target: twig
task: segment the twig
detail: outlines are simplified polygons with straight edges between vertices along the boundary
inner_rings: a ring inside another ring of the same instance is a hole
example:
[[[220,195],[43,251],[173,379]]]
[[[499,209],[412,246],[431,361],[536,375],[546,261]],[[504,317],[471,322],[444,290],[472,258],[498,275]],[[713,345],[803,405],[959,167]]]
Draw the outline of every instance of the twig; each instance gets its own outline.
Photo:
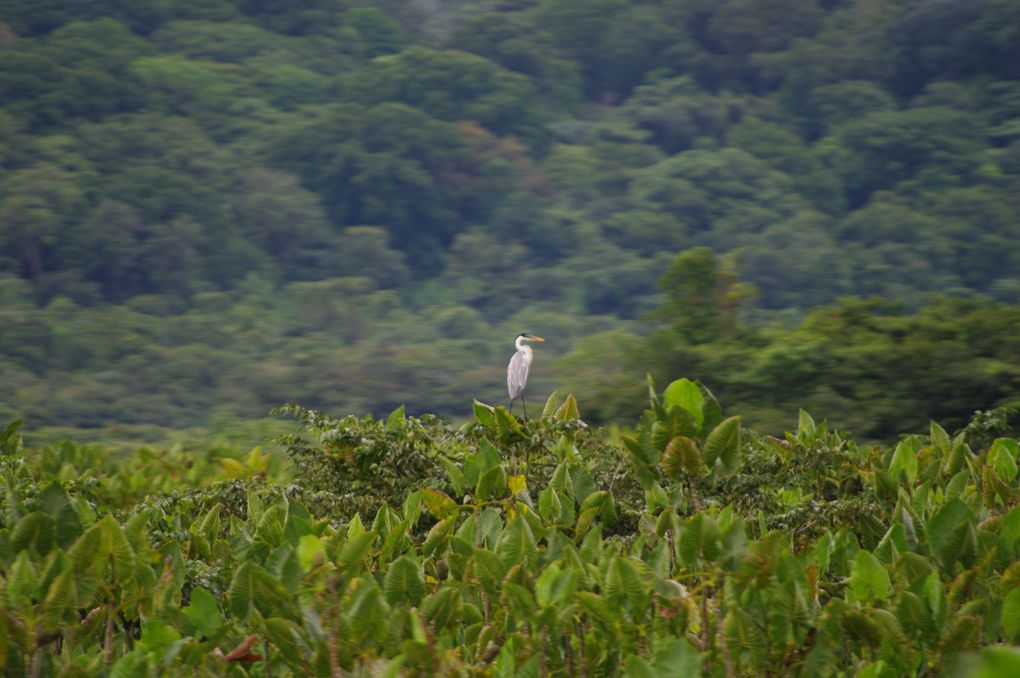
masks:
[[[568,670],[568,675],[573,676],[575,675],[574,659],[573,644],[571,635],[566,635],[566,647],[565,651],[566,655]]]
[[[541,636],[540,657],[540,678],[548,678],[547,657],[548,631],[543,628],[540,635]]]
[[[41,653],[38,646],[33,652],[31,657],[28,676],[31,678],[38,678],[41,668]]]
[[[327,590],[331,595],[332,603],[329,608],[329,633],[327,641],[331,678],[342,678],[342,673],[339,658],[339,635],[337,627],[339,622],[338,600],[338,593],[335,583],[331,582],[327,586]]]
[[[725,637],[722,620],[722,616],[720,596],[721,589],[713,599],[716,622],[716,637],[722,653],[727,678],[734,678],[736,675],[733,663]]]
[[[112,604],[110,604],[107,615],[104,635],[103,666],[108,668],[112,666],[113,660],[112,635],[113,635],[113,617],[114,613]]]
[[[583,623],[578,634],[579,640],[579,649],[581,656],[581,665],[582,669],[581,674],[582,678],[588,678],[588,668],[586,656],[584,628]]]

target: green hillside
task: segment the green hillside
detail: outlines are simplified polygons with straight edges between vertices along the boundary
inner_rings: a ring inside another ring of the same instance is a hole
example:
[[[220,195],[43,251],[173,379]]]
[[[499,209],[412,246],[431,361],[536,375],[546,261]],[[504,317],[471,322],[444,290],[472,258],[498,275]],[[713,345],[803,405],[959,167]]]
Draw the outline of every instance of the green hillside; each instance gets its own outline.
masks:
[[[497,402],[513,336],[525,329],[547,337],[530,386],[538,400],[554,388],[570,387],[586,400],[596,421],[627,421],[647,370],[662,380],[698,375],[756,425],[779,433],[798,406],[821,407],[836,422],[876,439],[923,427],[931,416],[961,426],[974,410],[1014,403],[1020,382],[1017,307],[1020,295],[1020,5],[1010,0],[648,0],[386,1],[119,0],[112,2],[8,0],[0,8],[0,414],[38,426],[97,427],[117,423],[189,428],[222,413],[250,419],[287,400],[339,412],[387,412],[397,405],[461,418],[471,397]],[[666,274],[677,261],[708,266],[681,272],[709,288],[679,290]],[[840,301],[844,296],[878,297],[886,301]]]

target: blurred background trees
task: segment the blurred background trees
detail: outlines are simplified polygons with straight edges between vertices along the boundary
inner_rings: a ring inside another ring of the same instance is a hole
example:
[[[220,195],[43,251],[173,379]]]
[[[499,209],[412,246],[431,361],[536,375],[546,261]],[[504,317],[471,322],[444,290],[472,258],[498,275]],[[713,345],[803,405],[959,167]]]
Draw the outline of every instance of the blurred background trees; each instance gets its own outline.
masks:
[[[815,403],[836,422],[877,438],[1018,399],[1020,277],[1020,10],[1007,0],[824,0],[416,2],[194,0],[91,2],[11,0],[0,12],[0,416],[28,415],[33,424],[91,426],[120,421],[187,426],[223,411],[254,418],[286,399],[343,411],[388,411],[397,404],[458,417],[471,396],[497,402],[513,335],[528,329],[547,337],[529,388],[573,387],[593,420],[627,419],[646,370],[663,379],[699,376],[759,428],[789,426],[775,417]]]

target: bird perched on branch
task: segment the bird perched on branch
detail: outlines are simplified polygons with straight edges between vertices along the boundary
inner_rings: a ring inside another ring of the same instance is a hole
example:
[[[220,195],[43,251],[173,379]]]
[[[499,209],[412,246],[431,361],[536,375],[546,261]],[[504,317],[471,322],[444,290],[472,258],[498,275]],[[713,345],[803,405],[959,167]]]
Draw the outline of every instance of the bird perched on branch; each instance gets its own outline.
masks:
[[[510,400],[509,409],[512,413],[513,400],[520,399],[524,408],[524,418],[527,419],[526,404],[524,397],[524,392],[533,355],[533,350],[525,342],[545,342],[543,338],[526,333],[522,333],[517,336],[515,344],[517,350],[509,362],[507,370],[507,383]]]

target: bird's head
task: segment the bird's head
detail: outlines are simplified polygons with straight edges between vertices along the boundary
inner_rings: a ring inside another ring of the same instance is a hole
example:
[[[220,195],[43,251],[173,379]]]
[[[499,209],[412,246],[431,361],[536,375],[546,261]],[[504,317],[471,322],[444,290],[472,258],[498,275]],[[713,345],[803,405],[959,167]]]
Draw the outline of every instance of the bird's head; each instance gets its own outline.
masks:
[[[518,341],[527,341],[540,343],[545,342],[545,339],[525,332],[518,335]]]

